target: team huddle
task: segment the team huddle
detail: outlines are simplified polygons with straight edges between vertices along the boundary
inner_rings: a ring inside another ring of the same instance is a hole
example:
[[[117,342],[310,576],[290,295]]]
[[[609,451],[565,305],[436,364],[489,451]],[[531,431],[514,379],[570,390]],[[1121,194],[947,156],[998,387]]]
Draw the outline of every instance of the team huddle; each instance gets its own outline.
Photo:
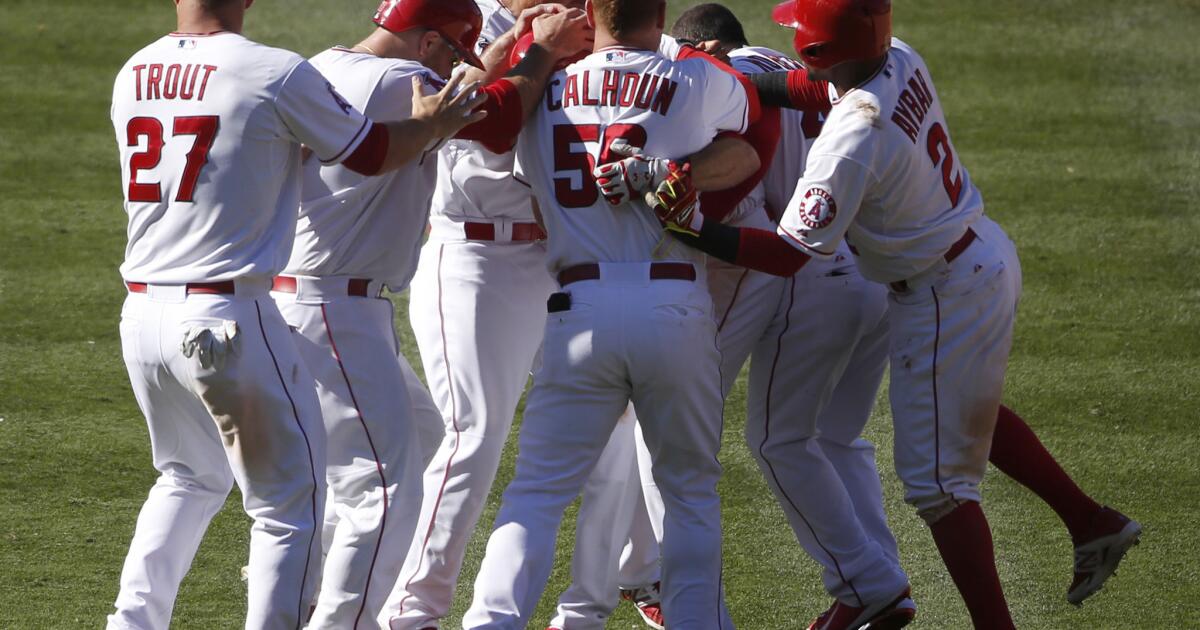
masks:
[[[890,0],[788,0],[774,8],[774,21],[795,31],[795,57],[748,42],[737,16],[717,3],[690,8],[666,32],[666,0],[383,0],[365,40],[305,58],[240,36],[249,0],[176,0],[178,29],[134,54],[116,78],[112,107],[129,221],[120,337],[133,391],[148,423],[157,478],[139,516],[108,629],[167,629],[176,595],[209,523],[237,483],[251,525],[246,629],[350,628],[437,629],[450,611],[470,537],[478,524],[531,371],[514,478],[504,491],[463,627],[525,629],[550,578],[563,511],[582,494],[569,586],[547,630],[600,629],[623,599],[653,628],[733,629],[724,594],[719,477],[723,402],[749,360],[745,440],[804,551],[820,565],[832,605],[824,612],[794,610],[819,630],[900,628],[915,620],[917,604],[886,518],[873,445],[861,437],[888,365],[897,475],[932,536],[976,628],[1013,628],[978,490],[988,462],[1037,494],[1062,518],[1076,549],[1067,600],[1076,605],[1099,590],[1141,534],[1140,524],[1083,493],[1001,397],[1022,280],[1015,246],[992,218],[953,145],[932,76],[918,52],[892,34]],[[427,387],[400,352],[387,293],[406,291]]]

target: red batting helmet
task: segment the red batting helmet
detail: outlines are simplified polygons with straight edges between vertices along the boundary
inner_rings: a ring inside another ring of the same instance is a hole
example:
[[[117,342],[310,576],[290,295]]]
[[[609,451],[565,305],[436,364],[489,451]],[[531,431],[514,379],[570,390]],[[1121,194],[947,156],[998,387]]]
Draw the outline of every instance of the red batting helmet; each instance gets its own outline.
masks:
[[[825,69],[846,61],[873,59],[886,53],[890,49],[891,35],[891,0],[790,0],[776,6],[773,12],[773,19],[781,25],[796,29],[794,47],[808,68]]]
[[[474,48],[482,30],[483,16],[474,0],[383,0],[372,19],[376,25],[392,33],[399,33],[416,28],[426,28],[437,31],[455,51],[462,60],[482,70],[483,65]]]
[[[510,54],[509,63],[510,68],[514,67],[521,62],[534,41],[534,35],[531,31],[520,37],[513,47]],[[573,56],[561,59],[554,70],[559,70],[586,57],[591,51],[583,49]]]

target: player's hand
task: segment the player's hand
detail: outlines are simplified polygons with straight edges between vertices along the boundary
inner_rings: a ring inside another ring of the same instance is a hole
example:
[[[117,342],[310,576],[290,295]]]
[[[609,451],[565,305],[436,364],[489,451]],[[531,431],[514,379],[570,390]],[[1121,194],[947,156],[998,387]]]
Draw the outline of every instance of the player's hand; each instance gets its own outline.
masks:
[[[546,50],[556,61],[571,57],[584,50],[591,51],[594,43],[594,31],[588,22],[586,13],[579,9],[565,9],[565,10],[538,16],[532,22],[535,44]]]
[[[619,161],[600,165],[593,170],[593,176],[601,193],[610,204],[615,206],[629,201],[655,188],[668,177],[670,161],[663,159],[645,156],[641,149],[631,145],[622,137],[611,143],[609,152],[626,157]]]
[[[681,167],[671,162],[669,175],[652,191],[645,194],[645,201],[653,210],[665,229],[698,237],[704,219],[699,211],[699,196],[691,177],[691,164],[685,164]]]
[[[475,110],[487,101],[487,96],[478,92],[479,83],[472,83],[460,89],[463,79],[462,74],[455,74],[440,92],[426,97],[423,91],[423,80],[418,76],[412,76],[412,118],[424,122],[430,126],[434,138],[447,138],[455,135],[464,127],[486,118],[487,112]]]
[[[514,42],[519,39],[527,33],[531,32],[533,23],[535,19],[543,15],[549,15],[569,10],[565,6],[555,3],[545,3],[528,8],[522,11],[518,17],[514,26],[510,31],[513,37]]]

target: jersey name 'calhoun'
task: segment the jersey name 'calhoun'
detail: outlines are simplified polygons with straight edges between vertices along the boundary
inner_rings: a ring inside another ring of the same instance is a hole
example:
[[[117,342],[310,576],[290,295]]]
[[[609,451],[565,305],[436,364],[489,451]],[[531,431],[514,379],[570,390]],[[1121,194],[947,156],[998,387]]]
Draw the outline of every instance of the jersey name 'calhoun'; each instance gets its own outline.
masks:
[[[564,108],[579,107],[611,106],[630,107],[653,111],[665,117],[668,113],[679,85],[676,81],[653,74],[604,70],[598,94],[592,92],[591,71],[586,70],[580,75],[571,74],[566,77],[564,88],[558,79],[551,81],[547,88],[547,111],[557,111]]]

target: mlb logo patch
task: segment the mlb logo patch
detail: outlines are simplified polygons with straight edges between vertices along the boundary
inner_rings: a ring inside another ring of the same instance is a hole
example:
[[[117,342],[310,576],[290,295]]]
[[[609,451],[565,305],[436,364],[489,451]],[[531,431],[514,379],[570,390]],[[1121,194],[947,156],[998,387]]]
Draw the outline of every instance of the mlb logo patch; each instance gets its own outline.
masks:
[[[181,39],[178,43],[178,48],[184,50],[191,50],[196,48],[197,44],[196,40],[192,39]]]
[[[626,51],[613,51],[606,54],[606,61],[610,62],[622,60],[626,59]]]

